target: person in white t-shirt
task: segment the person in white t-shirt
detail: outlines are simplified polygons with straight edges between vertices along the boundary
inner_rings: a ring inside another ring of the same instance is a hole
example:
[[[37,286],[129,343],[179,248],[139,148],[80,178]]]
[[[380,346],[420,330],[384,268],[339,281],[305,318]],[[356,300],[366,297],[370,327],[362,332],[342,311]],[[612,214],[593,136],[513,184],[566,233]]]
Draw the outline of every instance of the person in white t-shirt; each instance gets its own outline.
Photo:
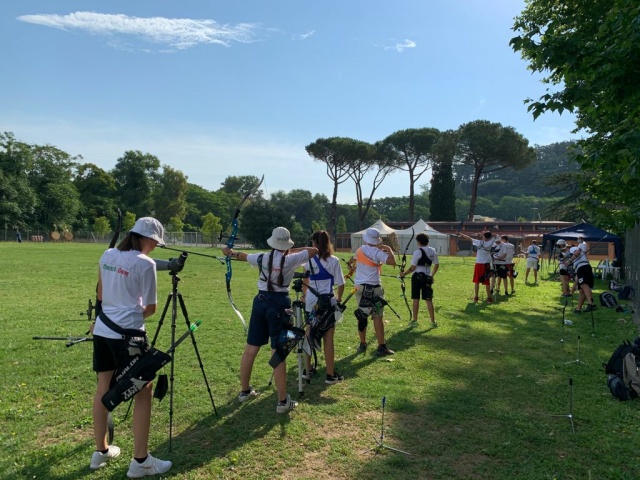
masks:
[[[309,260],[306,265],[310,276],[305,280],[304,297],[306,315],[311,324],[308,331],[312,344],[322,343],[326,365],[326,376],[325,383],[331,385],[343,380],[343,376],[339,374],[335,368],[335,358],[334,339],[336,318],[335,313],[335,307],[342,299],[345,286],[345,281],[339,258],[333,255],[334,250],[328,233],[324,230],[313,232],[311,239],[313,247],[318,248],[318,254]],[[306,363],[305,378],[309,379],[313,371],[310,364],[310,357],[306,354]],[[320,300],[316,295],[309,287],[322,296]],[[334,296],[334,286],[336,291]]]
[[[593,301],[592,289],[593,289],[595,280],[592,267],[587,256],[588,250],[587,244],[580,238],[580,245],[570,248],[570,256],[568,262],[572,265],[575,270],[575,279],[579,292],[578,303],[574,312],[579,314],[583,311],[588,312],[597,308]],[[583,303],[587,302],[586,307],[582,311]]]
[[[143,353],[148,347],[144,320],[155,313],[157,302],[157,279],[155,262],[147,255],[158,246],[164,246],[164,228],[156,218],[144,217],[138,219],[132,229],[116,248],[105,250],[99,262],[99,272],[97,292],[96,320],[93,326],[93,366],[99,378],[93,404],[93,416],[96,450],[93,454],[90,466],[93,470],[103,467],[107,461],[118,456],[121,450],[116,445],[107,445],[107,426],[108,412],[100,399],[109,391],[114,372],[129,364],[134,357]],[[127,475],[132,478],[165,473],[171,468],[172,463],[155,458],[148,451],[152,396],[152,381],[134,396],[133,423],[134,451]],[[123,336],[107,326],[103,317],[114,323],[114,327],[140,332],[141,341]]]
[[[393,350],[389,349],[386,344],[384,329],[384,324],[382,320],[385,302],[384,297],[384,290],[381,285],[380,276],[382,265],[395,265],[397,261],[390,246],[382,244],[379,230],[375,228],[368,228],[362,238],[364,244],[357,249],[355,257],[356,261],[356,270],[354,282],[357,289],[355,296],[358,306],[354,313],[358,321],[358,333],[360,341],[357,351],[364,352],[367,347],[366,333],[369,315],[372,319],[378,345],[376,352],[376,356],[385,356],[394,354]]]
[[[531,244],[528,248],[526,254],[526,262],[525,281],[525,285],[528,284],[528,279],[530,271],[533,270],[534,278],[534,282],[536,286],[538,283],[538,271],[539,259],[541,251],[537,244],[537,240],[532,240]]]
[[[515,294],[514,283],[515,283],[514,278],[513,259],[515,252],[515,246],[509,242],[509,239],[507,235],[501,235],[500,239],[501,241],[499,245],[497,245],[497,250],[493,255],[498,279],[496,291],[499,293],[503,280],[504,284],[505,295],[509,295],[508,288],[507,279],[509,279],[511,288],[511,295]]]
[[[562,291],[562,295],[565,299],[573,296],[570,285],[570,280],[574,275],[575,272],[570,260],[570,255],[567,249],[568,246],[565,239],[559,239],[556,243],[555,248],[557,252],[558,266],[558,271],[560,278]]]
[[[247,340],[242,357],[240,367],[241,391],[237,398],[241,403],[257,396],[258,392],[249,384],[255,359],[262,346],[270,342],[272,353],[276,352],[280,331],[288,325],[289,317],[287,311],[292,307],[289,295],[290,285],[296,269],[307,263],[310,258],[318,254],[318,250],[314,247],[292,248],[295,243],[291,240],[289,230],[284,227],[276,227],[267,241],[272,250],[268,253],[247,254],[243,252],[237,252],[227,247],[222,248],[223,254],[239,261],[245,261],[259,269],[258,294],[254,298],[247,336]],[[276,406],[276,413],[286,414],[299,404],[287,394],[286,375],[286,363],[283,359],[274,369],[274,378],[279,402]]]
[[[491,284],[495,274],[493,267],[492,251],[496,243],[496,239],[489,230],[482,233],[482,239],[474,239],[461,233],[459,234],[470,239],[476,248],[476,262],[474,268],[473,280],[474,286],[474,302],[479,302],[479,285],[482,284],[486,287],[487,302],[492,304],[493,300],[491,289]]]
[[[418,318],[420,297],[422,297],[425,301],[432,326],[437,327],[437,323],[435,319],[435,312],[433,304],[433,288],[434,278],[439,268],[439,262],[436,250],[432,247],[428,247],[429,239],[427,234],[421,233],[416,236],[416,241],[419,248],[413,252],[411,264],[410,268],[405,272],[400,272],[400,276],[404,278],[407,274],[414,272],[411,278],[411,296],[413,304],[412,315],[412,322],[417,322]]]

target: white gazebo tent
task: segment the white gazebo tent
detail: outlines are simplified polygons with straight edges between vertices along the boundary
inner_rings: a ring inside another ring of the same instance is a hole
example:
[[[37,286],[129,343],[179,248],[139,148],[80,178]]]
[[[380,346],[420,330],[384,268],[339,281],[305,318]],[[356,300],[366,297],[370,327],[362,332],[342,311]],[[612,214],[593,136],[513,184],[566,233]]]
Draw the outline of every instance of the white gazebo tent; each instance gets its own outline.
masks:
[[[380,231],[381,238],[386,238],[389,234],[398,232],[392,228],[387,225],[380,219],[373,224],[368,228],[375,228]],[[358,232],[351,233],[351,251],[354,252],[363,244],[362,239],[363,234],[365,233],[367,229],[365,229]]]
[[[418,248],[415,236],[421,233],[428,235],[429,239],[428,246],[433,247],[438,255],[449,255],[450,251],[449,235],[438,231],[429,226],[424,220],[420,219],[413,226],[403,230],[397,230],[396,233],[400,248],[400,253],[404,253],[405,249],[409,255]],[[414,234],[412,239],[412,232]]]

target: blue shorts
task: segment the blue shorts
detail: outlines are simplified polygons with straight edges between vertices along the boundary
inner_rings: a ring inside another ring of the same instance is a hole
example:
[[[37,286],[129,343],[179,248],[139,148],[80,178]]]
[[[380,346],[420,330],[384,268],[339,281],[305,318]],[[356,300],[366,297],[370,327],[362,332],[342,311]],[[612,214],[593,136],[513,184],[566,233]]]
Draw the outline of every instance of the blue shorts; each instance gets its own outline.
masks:
[[[271,339],[271,348],[275,348],[278,339],[278,335],[283,326],[291,323],[291,318],[284,310],[291,307],[291,302],[288,292],[270,292],[260,291],[254,299],[247,336],[247,344],[259,347],[267,344]]]

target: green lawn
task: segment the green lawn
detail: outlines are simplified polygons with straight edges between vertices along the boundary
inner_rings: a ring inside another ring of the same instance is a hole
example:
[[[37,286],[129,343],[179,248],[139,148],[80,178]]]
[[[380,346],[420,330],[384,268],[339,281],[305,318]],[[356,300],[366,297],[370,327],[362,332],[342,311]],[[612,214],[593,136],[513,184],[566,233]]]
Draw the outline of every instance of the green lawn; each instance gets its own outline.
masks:
[[[619,403],[610,396],[601,364],[623,339],[633,339],[638,333],[630,315],[599,308],[593,315],[565,312],[574,325],[562,327],[558,284],[544,265],[539,286],[524,286],[524,262],[520,263],[515,297],[500,297],[498,304],[471,303],[473,258],[443,257],[434,288],[438,329],[429,329],[425,305],[421,306],[421,326],[408,328],[408,315],[396,278],[383,278],[388,298],[403,320],[386,313],[387,340],[396,355],[385,358],[355,352],[358,343],[353,300],[336,332],[336,367],[346,378],[341,384],[325,386],[323,368],[305,391],[297,410],[287,416],[275,414],[275,387],[268,387],[271,373],[266,349],[258,357],[251,382],[262,394],[247,404],[238,404],[238,366],[244,343],[243,327],[228,302],[225,285],[225,267],[214,259],[190,255],[180,277],[179,287],[191,320],[203,320],[195,338],[219,415],[214,413],[192,342],[186,341],[176,350],[172,449],[169,453],[169,397],[153,406],[151,452],[175,462],[166,478],[187,479],[617,479],[637,479],[639,400]],[[85,342],[66,349],[64,342],[31,340],[34,335],[83,335],[89,324],[81,314],[94,296],[98,259],[105,245],[1,243],[2,275],[0,282],[0,322],[4,335],[0,348],[0,479],[31,479],[124,478],[132,450],[131,418],[124,418],[126,405],[116,408],[116,444],[122,448],[123,456],[96,473],[87,468],[93,448],[91,407],[96,375],[91,370],[91,344]],[[245,263],[234,263],[232,286],[234,301],[248,321],[257,273]],[[172,287],[169,273],[159,272],[159,310],[147,323],[153,335]],[[382,397],[386,397],[384,444],[412,453],[405,455],[388,450],[364,453],[381,437]],[[171,338],[171,308],[160,329],[157,347],[166,350]],[[289,392],[298,398],[294,356],[289,359]],[[573,434],[569,414],[569,379],[573,380]],[[185,320],[178,308],[176,335],[186,330]],[[165,259],[179,254],[159,249],[152,256]],[[218,255],[221,251],[203,248],[196,251]],[[598,280],[595,296],[607,286]],[[581,364],[575,362],[579,338]],[[370,342],[375,343],[372,328],[368,329]]]

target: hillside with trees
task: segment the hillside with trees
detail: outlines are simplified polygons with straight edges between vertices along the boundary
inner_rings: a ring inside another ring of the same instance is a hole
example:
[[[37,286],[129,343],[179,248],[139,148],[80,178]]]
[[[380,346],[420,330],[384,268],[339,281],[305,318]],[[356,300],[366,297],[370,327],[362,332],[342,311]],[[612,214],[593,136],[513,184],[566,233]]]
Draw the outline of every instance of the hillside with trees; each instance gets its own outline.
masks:
[[[105,233],[115,228],[117,209],[121,209],[128,224],[143,215],[155,215],[173,232],[207,232],[207,238],[213,239],[229,227],[233,213],[243,196],[254,189],[260,180],[254,176],[230,176],[213,192],[190,182],[181,171],[163,163],[152,154],[135,151],[124,152],[109,172],[54,147],[26,144],[7,132],[0,135],[0,193],[3,199],[0,209],[0,218],[6,231],[16,229]],[[323,153],[314,152],[330,163],[332,175],[344,169],[344,178],[337,181],[337,186],[351,178],[351,188],[361,188],[357,205],[341,205],[323,195],[301,189],[273,192],[267,199],[259,189],[244,207],[240,216],[253,219],[243,224],[242,236],[255,245],[261,245],[275,224],[288,227],[297,243],[307,243],[310,231],[329,226],[333,215],[336,232],[357,231],[381,218],[386,221],[439,220],[460,220],[469,212],[475,167],[463,163],[458,157],[458,131],[440,132],[428,129],[403,132],[386,140],[394,145],[371,145],[349,139],[333,139],[318,141],[310,150],[323,147]],[[578,208],[568,209],[566,199],[577,183],[577,165],[568,159],[570,142],[534,148],[536,160],[521,169],[508,167],[480,172],[477,183],[476,210],[483,215],[506,219],[530,219],[533,205],[540,216],[561,220],[577,220],[583,213]],[[432,171],[431,182],[419,184],[413,196],[413,214],[407,206],[411,203],[410,195],[376,198],[372,195],[392,164],[390,158],[403,162],[414,161],[411,176],[418,178],[417,167],[425,169],[428,163]],[[352,171],[356,167],[373,169],[369,191],[364,188],[364,177]],[[554,208],[554,202],[565,207],[561,217]]]

